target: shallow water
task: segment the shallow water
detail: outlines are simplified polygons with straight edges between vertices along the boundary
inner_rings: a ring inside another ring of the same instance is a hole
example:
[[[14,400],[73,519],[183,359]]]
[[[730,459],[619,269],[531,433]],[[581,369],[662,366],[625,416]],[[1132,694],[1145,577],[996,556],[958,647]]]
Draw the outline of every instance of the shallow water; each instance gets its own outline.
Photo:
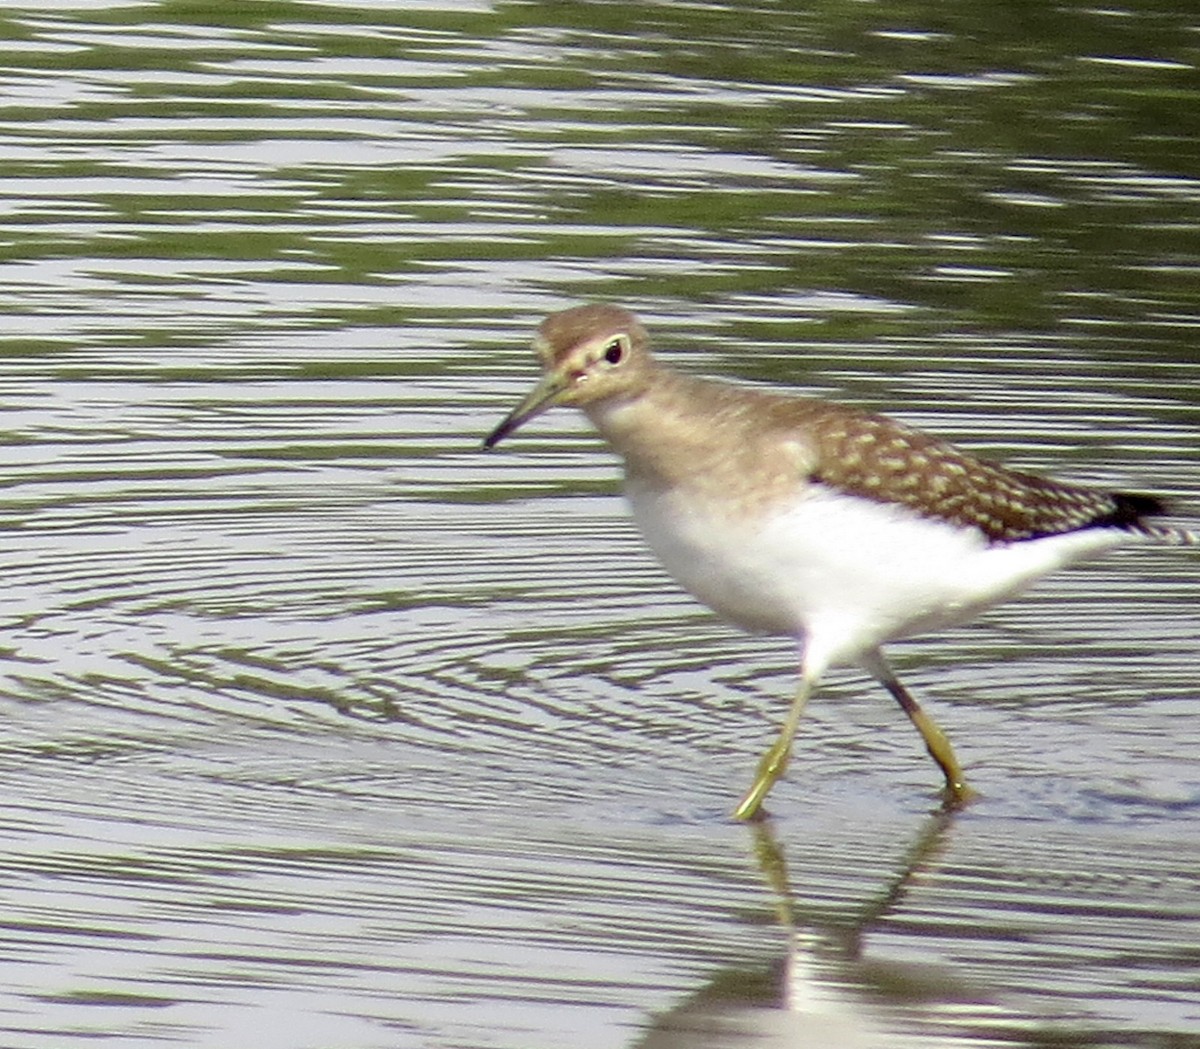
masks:
[[[977,625],[896,647],[896,664],[950,732],[983,799],[951,820],[936,815],[936,772],[894,704],[856,675],[835,675],[814,702],[768,828],[734,826],[727,816],[781,713],[794,673],[788,643],[737,634],[677,593],[638,544],[616,492],[616,467],[580,417],[554,412],[488,456],[477,442],[534,378],[528,342],[540,315],[584,298],[617,298],[644,315],[665,357],[684,368],[831,394],[892,413],[1024,468],[1175,497],[1182,522],[1200,515],[1196,279],[1200,264],[1196,18],[1161,6],[1031,9],[1002,18],[994,6],[566,3],[128,4],[10,3],[1,17],[0,354],[4,504],[0,784],[0,1041],[17,1049],[106,1040],[147,1045],[314,1047],[1187,1045],[1200,1038],[1200,776],[1196,769],[1200,622],[1195,552],[1141,547],[1058,577]]]

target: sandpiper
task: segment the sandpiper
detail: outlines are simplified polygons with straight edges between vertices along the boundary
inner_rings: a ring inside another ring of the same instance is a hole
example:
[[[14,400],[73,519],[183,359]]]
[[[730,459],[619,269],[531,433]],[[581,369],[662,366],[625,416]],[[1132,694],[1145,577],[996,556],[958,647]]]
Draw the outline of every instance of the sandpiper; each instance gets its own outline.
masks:
[[[624,463],[626,495],[645,541],[670,574],[699,600],[741,628],[791,636],[799,650],[800,681],[778,737],[759,763],[755,779],[733,814],[740,819],[754,818],[789,761],[794,736],[808,697],[828,667],[857,665],[878,680],[905,710],[944,775],[946,804],[959,805],[973,796],[947,737],[895,676],[881,650],[890,641],[962,623],[1017,594],[1051,571],[1137,537],[1165,543],[1197,543],[1195,534],[1151,522],[1166,509],[1154,496],[1088,488],[1009,470],[884,416],[811,397],[778,393],[692,377],[666,367],[649,353],[647,333],[634,314],[613,304],[593,304],[553,313],[542,322],[533,346],[545,372],[540,382],[482,442],[487,450],[546,409],[558,404],[580,407]]]

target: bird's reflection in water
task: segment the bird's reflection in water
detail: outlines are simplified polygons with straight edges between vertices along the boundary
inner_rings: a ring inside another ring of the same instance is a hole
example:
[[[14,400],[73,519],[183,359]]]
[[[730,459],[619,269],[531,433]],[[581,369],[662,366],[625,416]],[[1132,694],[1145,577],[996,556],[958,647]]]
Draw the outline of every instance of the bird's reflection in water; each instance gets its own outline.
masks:
[[[998,1005],[985,990],[959,978],[947,966],[872,957],[865,936],[898,905],[913,884],[939,863],[954,817],[952,812],[939,812],[928,820],[901,859],[894,877],[850,916],[832,919],[828,908],[796,899],[791,889],[784,852],[768,820],[749,825],[755,857],[772,894],[788,946],[785,956],[759,969],[727,969],[681,1006],[656,1018],[638,1049],[905,1049],[930,1049],[1058,1043],[1053,1034],[1031,1019]]]

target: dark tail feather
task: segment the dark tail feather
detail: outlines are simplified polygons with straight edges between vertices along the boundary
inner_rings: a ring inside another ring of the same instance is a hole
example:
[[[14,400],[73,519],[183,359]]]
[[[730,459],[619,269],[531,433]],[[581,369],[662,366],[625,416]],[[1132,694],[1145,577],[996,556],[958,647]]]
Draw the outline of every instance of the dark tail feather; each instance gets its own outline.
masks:
[[[1091,527],[1116,528],[1132,532],[1166,543],[1178,545],[1200,545],[1200,536],[1186,530],[1156,524],[1144,519],[1168,513],[1168,506],[1160,499],[1150,495],[1134,493],[1112,493],[1114,508],[1108,513],[1100,516],[1091,522]]]
[[[1111,495],[1115,508],[1109,513],[1099,517],[1092,522],[1093,527],[1112,527],[1130,530],[1137,530],[1145,524],[1142,518],[1166,514],[1167,508],[1163,501],[1151,495],[1118,492]]]

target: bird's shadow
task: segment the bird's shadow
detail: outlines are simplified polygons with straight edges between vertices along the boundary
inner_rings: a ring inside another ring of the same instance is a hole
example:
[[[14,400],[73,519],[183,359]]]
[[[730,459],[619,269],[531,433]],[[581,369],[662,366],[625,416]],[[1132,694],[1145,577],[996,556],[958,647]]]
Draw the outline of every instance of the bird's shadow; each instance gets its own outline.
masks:
[[[872,954],[868,935],[895,912],[911,889],[937,870],[948,847],[957,812],[938,809],[922,825],[898,862],[892,876],[848,914],[832,917],[828,904],[799,900],[791,887],[784,849],[769,818],[747,824],[753,856],[773,902],[777,926],[785,933],[786,951],[768,964],[756,967],[731,967],[716,973],[706,986],[676,1007],[652,1018],[638,1049],[762,1049],[768,1047],[831,1046],[848,1049],[892,1049],[895,1045],[956,1046],[1011,1044],[1014,1022],[1026,1033],[1016,1044],[1040,1044],[1043,1035],[1056,1044],[1078,1044],[1037,1020],[1009,1008],[956,971],[950,962],[901,960]]]

